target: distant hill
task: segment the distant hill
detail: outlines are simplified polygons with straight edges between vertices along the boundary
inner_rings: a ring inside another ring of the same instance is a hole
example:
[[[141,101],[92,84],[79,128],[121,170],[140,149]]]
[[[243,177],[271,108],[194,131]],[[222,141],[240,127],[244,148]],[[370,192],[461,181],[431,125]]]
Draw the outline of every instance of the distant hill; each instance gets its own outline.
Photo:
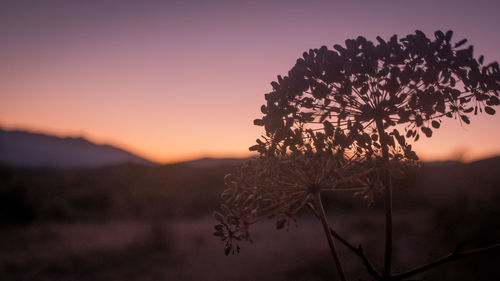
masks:
[[[101,145],[93,143],[81,137],[76,138],[70,137],[59,137],[25,131],[15,130],[6,130],[0,129],[0,164],[4,165],[21,167],[36,168],[61,168],[65,169],[80,168],[95,168],[126,163],[133,163],[151,165],[156,164],[148,160],[140,157],[122,149],[108,145]]]
[[[250,158],[218,158],[204,157],[206,158],[202,158],[183,162],[180,163],[191,167],[202,168],[214,167],[223,166],[229,166],[237,164],[249,159]]]

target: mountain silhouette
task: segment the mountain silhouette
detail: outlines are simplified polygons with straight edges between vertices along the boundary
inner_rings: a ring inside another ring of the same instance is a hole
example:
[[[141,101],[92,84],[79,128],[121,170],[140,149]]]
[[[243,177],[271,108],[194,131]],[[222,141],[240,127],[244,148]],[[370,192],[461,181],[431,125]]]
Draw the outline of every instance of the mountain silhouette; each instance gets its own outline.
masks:
[[[146,159],[142,158],[127,151],[110,145],[101,145],[93,143],[81,137],[58,137],[44,134],[18,130],[6,130],[0,129],[0,164],[4,165],[21,167],[36,168],[60,168],[64,169],[81,168],[95,168],[126,163],[132,163],[150,165],[154,165],[155,163]]]
[[[203,157],[205,158],[201,158],[182,162],[179,163],[181,163],[188,166],[198,168],[207,168],[212,167],[227,166],[231,166],[245,161],[246,160],[251,159],[249,158],[221,158]]]

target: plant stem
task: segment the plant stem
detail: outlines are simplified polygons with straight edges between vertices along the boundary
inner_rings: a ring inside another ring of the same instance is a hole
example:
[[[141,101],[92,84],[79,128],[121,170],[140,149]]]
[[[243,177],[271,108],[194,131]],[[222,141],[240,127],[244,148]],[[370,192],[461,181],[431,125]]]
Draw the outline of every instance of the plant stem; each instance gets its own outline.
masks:
[[[382,279],[379,273],[371,262],[365,254],[363,249],[361,245],[357,247],[356,247],[336,232],[330,226],[330,231],[331,235],[339,241],[356,255],[361,259],[363,264],[366,268],[369,274],[377,280],[378,280]],[[310,203],[306,206],[308,206],[315,216],[319,219],[320,217],[318,213]]]
[[[500,250],[500,243],[481,248],[479,248],[467,251],[460,251],[461,246],[459,245],[454,251],[447,255],[435,261],[425,265],[416,268],[404,273],[393,276],[393,280],[402,280],[407,278],[429,270],[448,262],[450,262],[462,258],[474,255],[493,250]]]
[[[382,276],[386,278],[390,276],[391,272],[392,252],[393,229],[392,222],[392,185],[388,171],[385,171],[384,174],[385,179],[383,179],[385,187],[384,192],[385,225],[385,239],[384,260],[384,264],[383,269]],[[389,160],[388,145],[387,140],[387,136],[384,129],[382,120],[377,118],[376,123],[379,134],[384,164],[388,164]]]
[[[332,256],[334,260],[338,273],[340,277],[340,280],[345,281],[347,280],[339,257],[336,248],[334,241],[330,232],[330,227],[327,220],[321,199],[320,192],[318,191],[314,193],[314,199],[316,207],[319,213],[319,217],[322,223],[325,234],[331,251]]]

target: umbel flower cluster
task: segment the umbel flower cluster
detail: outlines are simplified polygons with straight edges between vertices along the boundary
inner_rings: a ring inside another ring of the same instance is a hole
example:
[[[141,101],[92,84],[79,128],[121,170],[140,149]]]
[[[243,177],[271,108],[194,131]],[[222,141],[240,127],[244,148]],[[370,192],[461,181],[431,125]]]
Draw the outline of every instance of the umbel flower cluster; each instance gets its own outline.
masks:
[[[300,151],[284,155],[278,155],[273,157],[263,156],[250,160],[235,167],[233,173],[226,175],[225,180],[227,188],[221,195],[223,201],[221,208],[225,216],[217,212],[215,216],[220,224],[216,226],[216,236],[220,236],[226,243],[225,252],[227,253],[240,250],[235,242],[243,240],[250,240],[249,226],[264,218],[274,218],[278,229],[283,228],[294,215],[310,202],[315,192],[326,191],[342,188],[349,188],[346,183],[355,182],[360,186],[369,185],[360,177],[351,178],[354,169],[359,169],[355,162],[340,155],[327,152]]]
[[[305,52],[285,77],[278,76],[278,80],[271,83],[273,91],[265,95],[267,103],[261,107],[264,117],[253,122],[265,127],[267,139],[250,148],[263,154],[269,151],[285,153],[289,150],[296,150],[300,148],[306,127],[321,131],[316,137],[331,136],[342,147],[348,147],[355,143],[367,153],[372,153],[372,149],[381,146],[376,141],[378,137],[375,128],[380,127],[384,129],[398,125],[406,130],[405,137],[418,140],[420,132],[429,137],[433,134],[431,128],[439,129],[442,117],[458,118],[468,124],[470,121],[467,115],[484,111],[489,114],[495,114],[493,106],[499,104],[498,94],[499,82],[499,65],[495,62],[484,66],[482,55],[477,61],[473,56],[473,47],[458,49],[467,42],[463,40],[455,44],[451,43],[452,31],[443,34],[440,30],[435,33],[436,40],[429,39],[422,32],[418,31],[399,40],[394,36],[387,42],[377,36],[377,45],[362,37],[352,40],[346,40],[346,46],[335,45],[333,51],[323,47]],[[401,137],[397,137],[406,157],[417,158]],[[374,131],[372,136],[373,144],[367,134]]]
[[[215,212],[217,222],[215,235],[226,242],[225,253],[239,251],[237,241],[250,240],[249,226],[264,218],[275,218],[279,229],[302,208],[309,205],[316,214],[323,211],[319,195],[323,192],[350,188],[369,202],[373,201],[376,194],[383,193],[386,212],[386,241],[383,278],[390,276],[392,238],[391,179],[397,175],[404,176],[405,169],[416,165],[418,158],[410,143],[418,140],[422,134],[431,138],[434,129],[439,129],[444,118],[456,119],[466,124],[470,123],[470,115],[484,112],[491,115],[495,114],[494,106],[500,105],[500,68],[497,62],[485,64],[483,55],[476,59],[473,55],[473,46],[466,46],[466,39],[452,43],[453,32],[435,31],[433,40],[420,31],[400,39],[395,34],[387,42],[378,36],[375,43],[362,37],[346,40],[345,46],[333,45],[333,51],[324,46],[304,53],[287,75],[272,82],[272,91],[265,95],[266,103],[261,106],[262,117],[253,121],[255,125],[264,127],[265,133],[250,150],[259,152],[258,157],[236,167],[225,179],[227,188],[222,194],[221,212]],[[334,258],[343,280],[340,263],[334,253]],[[329,240],[330,246],[335,253],[333,243]]]

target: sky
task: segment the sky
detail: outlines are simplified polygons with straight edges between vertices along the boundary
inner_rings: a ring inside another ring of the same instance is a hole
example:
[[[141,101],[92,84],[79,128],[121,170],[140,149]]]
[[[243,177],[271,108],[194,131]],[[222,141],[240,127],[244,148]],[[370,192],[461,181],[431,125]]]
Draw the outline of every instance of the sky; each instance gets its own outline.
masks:
[[[430,36],[437,30],[453,30],[455,41],[466,37],[474,47],[476,57],[483,54],[486,62],[500,61],[500,36],[498,36],[500,1],[357,1],[236,1],[222,0],[200,1],[112,1],[106,0],[90,1],[14,1],[0,0],[0,127],[7,129],[21,129],[63,136],[83,136],[94,142],[116,145],[139,155],[161,163],[175,162],[202,157],[241,157],[249,155],[248,148],[264,133],[262,127],[253,126],[252,120],[261,117],[260,107],[264,102],[264,94],[272,90],[270,82],[287,73],[304,51],[324,45],[330,47],[361,35],[372,41],[377,36],[388,38],[395,33],[402,37],[418,29]],[[423,160],[440,160],[451,159],[472,160],[500,154],[500,114],[474,117],[470,126],[464,126],[457,120],[447,119],[432,138],[418,141],[414,146],[417,153]]]

